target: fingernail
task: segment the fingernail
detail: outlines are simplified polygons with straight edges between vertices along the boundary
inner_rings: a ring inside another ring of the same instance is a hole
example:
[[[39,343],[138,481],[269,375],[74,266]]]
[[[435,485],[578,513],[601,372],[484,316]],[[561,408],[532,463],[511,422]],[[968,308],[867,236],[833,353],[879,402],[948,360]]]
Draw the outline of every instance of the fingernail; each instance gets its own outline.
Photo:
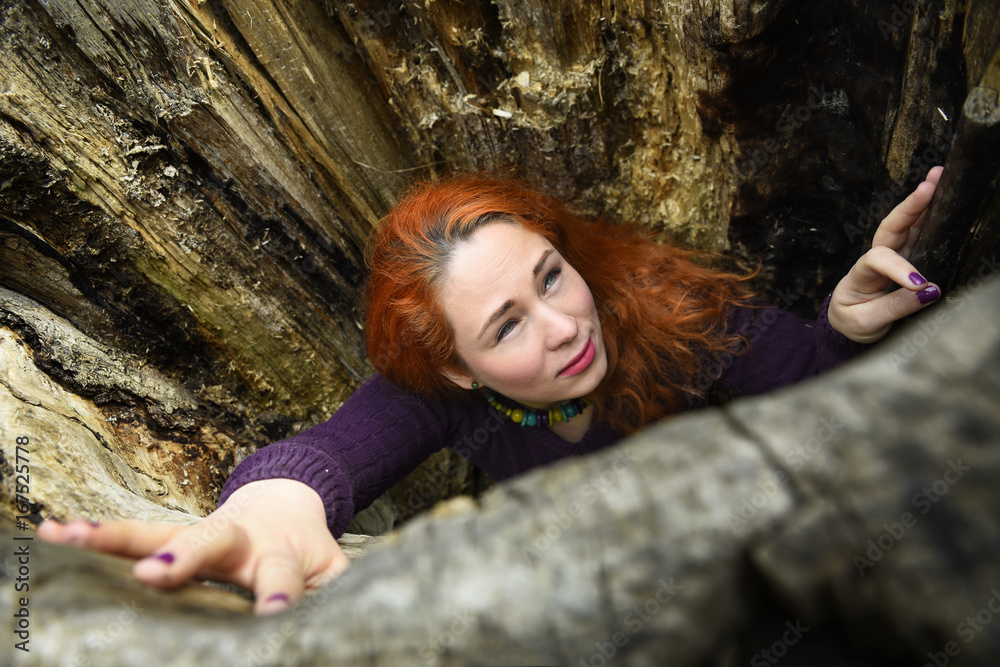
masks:
[[[917,272],[913,272],[908,275],[912,283],[917,286],[925,284],[927,280]]]
[[[935,286],[931,286],[917,293],[918,301],[922,304],[927,304],[937,300],[940,296],[940,290]]]
[[[95,528],[100,527],[101,524],[99,522],[93,521],[88,521],[88,523],[91,527]]]
[[[276,593],[268,597],[260,609],[260,613],[268,614],[275,613],[279,613],[285,611],[290,605],[290,597],[285,593]]]
[[[71,544],[79,545],[83,544],[89,532],[83,528],[83,524],[79,522],[74,522],[68,525],[67,524],[64,534],[64,538],[68,540]]]
[[[174,555],[168,552],[165,552],[160,554],[155,555],[154,558],[159,560],[167,564],[173,563],[175,559]]]

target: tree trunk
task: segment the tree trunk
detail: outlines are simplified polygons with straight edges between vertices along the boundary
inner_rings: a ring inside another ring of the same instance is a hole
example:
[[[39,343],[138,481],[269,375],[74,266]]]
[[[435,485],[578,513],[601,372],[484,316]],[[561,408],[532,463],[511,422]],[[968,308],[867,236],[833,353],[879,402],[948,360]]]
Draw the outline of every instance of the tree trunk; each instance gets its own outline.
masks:
[[[0,435],[3,514],[18,516],[17,481],[11,474],[17,437],[33,443],[30,515],[103,519],[124,516],[186,521],[210,511],[232,466],[250,451],[327,417],[371,372],[362,341],[363,248],[368,232],[411,179],[465,170],[511,171],[590,214],[637,221],[684,244],[731,253],[744,267],[759,264],[761,296],[780,289],[787,307],[810,314],[868,242],[876,222],[935,164],[944,163],[966,93],[990,82],[987,67],[997,52],[1000,23],[992,0],[764,2],[508,2],[332,0],[0,0]],[[387,495],[354,528],[377,533],[453,493],[482,491],[489,480],[453,455],[444,452]],[[990,184],[975,186],[979,207],[956,274],[959,285],[995,270],[1000,206]]]

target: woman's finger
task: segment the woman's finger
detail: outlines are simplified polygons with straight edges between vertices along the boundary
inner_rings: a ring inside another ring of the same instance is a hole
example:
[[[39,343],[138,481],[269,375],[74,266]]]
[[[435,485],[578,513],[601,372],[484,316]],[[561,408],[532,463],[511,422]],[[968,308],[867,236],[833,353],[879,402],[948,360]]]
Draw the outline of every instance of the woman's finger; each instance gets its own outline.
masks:
[[[254,574],[255,612],[264,614],[278,612],[288,607],[302,596],[306,590],[318,589],[330,583],[346,570],[350,564],[349,559],[330,536],[329,548],[313,549],[290,548],[272,551],[260,558]],[[322,554],[316,559],[317,551]]]
[[[923,291],[917,292],[905,289],[899,289],[862,304],[854,306],[851,319],[856,332],[851,338],[859,342],[869,343],[879,339],[886,333],[893,322],[917,312],[940,297],[940,289],[929,282]]]
[[[850,300],[850,304],[867,302],[884,291],[890,281],[913,291],[919,291],[927,281],[908,261],[887,247],[878,245],[865,253],[856,263],[843,282],[848,292],[844,296]]]
[[[254,591],[256,598],[254,609],[256,614],[265,614],[283,611],[302,596],[304,591],[304,580],[303,565],[290,549],[277,549],[260,556],[254,575]]]
[[[928,173],[925,181],[921,182],[913,192],[890,212],[880,224],[873,238],[872,247],[885,246],[903,254],[908,254],[916,239],[916,234],[926,215],[927,209],[932,199],[943,170],[943,167],[934,167]]]
[[[152,554],[137,563],[133,569],[134,576],[143,583],[162,588],[173,588],[198,575],[205,577],[233,582],[246,587],[250,582],[246,571],[250,554],[250,544],[245,531],[228,521],[206,520],[178,532]]]
[[[127,557],[138,558],[147,556],[158,549],[178,532],[184,529],[184,525],[153,523],[146,523],[135,521],[113,521],[101,523],[77,520],[64,524],[51,520],[46,520],[38,528],[39,537],[47,541],[84,547]]]
[[[885,335],[892,323],[917,311],[941,297],[940,287],[927,281],[910,263],[888,248],[883,246],[873,248],[862,256],[835,291],[829,315],[835,328],[853,340],[865,343],[873,342]],[[884,291],[890,281],[897,283],[902,288],[891,292]]]

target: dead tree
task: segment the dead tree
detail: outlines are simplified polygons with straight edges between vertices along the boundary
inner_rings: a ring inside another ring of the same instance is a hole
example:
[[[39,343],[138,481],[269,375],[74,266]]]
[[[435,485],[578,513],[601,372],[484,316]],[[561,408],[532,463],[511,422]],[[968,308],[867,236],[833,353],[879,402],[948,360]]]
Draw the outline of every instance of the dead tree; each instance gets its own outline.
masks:
[[[0,0],[0,449],[0,495],[5,516],[19,515],[11,459],[19,436],[36,443],[31,514],[64,518],[133,516],[187,521],[210,510],[232,465],[250,450],[327,416],[372,371],[361,342],[363,245],[371,227],[411,179],[464,170],[513,171],[589,214],[639,221],[689,246],[731,251],[738,262],[761,263],[761,294],[781,288],[786,307],[811,312],[866,244],[877,220],[935,163],[944,162],[967,91],[992,84],[987,72],[1000,32],[990,0],[769,2],[585,3],[532,2],[187,0]],[[438,498],[413,489],[434,486],[453,494],[483,484],[469,467],[446,462],[447,480],[438,460],[395,491],[378,523],[390,525]],[[996,264],[997,199],[983,199],[958,283]]]

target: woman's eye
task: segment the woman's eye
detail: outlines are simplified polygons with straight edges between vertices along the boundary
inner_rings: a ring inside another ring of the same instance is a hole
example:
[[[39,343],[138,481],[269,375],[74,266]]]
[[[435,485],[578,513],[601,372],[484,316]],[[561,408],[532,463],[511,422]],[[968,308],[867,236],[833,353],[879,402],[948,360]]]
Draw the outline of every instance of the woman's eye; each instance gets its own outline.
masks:
[[[498,333],[496,339],[498,343],[507,335],[511,332],[516,324],[514,320],[510,320],[503,324]]]
[[[548,290],[556,281],[561,273],[561,269],[554,269],[545,276],[544,283],[544,289]]]

